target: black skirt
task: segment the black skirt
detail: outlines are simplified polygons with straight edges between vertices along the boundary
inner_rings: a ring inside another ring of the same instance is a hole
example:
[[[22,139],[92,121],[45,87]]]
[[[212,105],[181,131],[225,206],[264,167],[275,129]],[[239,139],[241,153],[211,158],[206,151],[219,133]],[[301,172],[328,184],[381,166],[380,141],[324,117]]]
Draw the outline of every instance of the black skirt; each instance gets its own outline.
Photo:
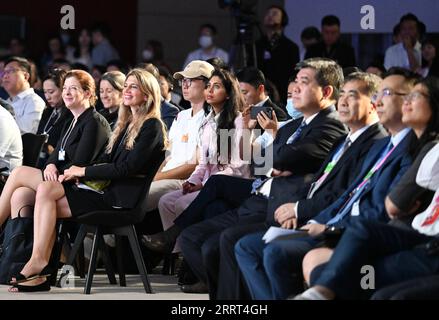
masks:
[[[73,217],[77,217],[90,212],[100,210],[116,210],[110,205],[105,202],[102,194],[91,191],[78,188],[75,184],[69,183],[63,183],[64,188],[66,197]]]

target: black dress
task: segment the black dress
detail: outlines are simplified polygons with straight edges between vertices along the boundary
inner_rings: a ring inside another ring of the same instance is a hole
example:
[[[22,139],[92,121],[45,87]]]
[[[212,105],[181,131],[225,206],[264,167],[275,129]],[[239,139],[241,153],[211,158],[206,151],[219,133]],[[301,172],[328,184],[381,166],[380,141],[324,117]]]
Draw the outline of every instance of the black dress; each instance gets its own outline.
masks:
[[[115,146],[110,154],[104,155],[100,160],[101,164],[87,167],[85,173],[84,179],[89,180],[111,180],[111,184],[106,188],[102,194],[87,190],[79,189],[76,185],[68,184],[63,184],[65,193],[73,217],[78,216],[95,210],[126,209],[130,209],[135,207],[139,200],[146,183],[150,183],[164,159],[165,154],[164,147],[164,139],[162,129],[162,123],[156,119],[148,119],[143,125],[136,139],[132,150],[127,150],[124,143],[125,133],[116,141]]]

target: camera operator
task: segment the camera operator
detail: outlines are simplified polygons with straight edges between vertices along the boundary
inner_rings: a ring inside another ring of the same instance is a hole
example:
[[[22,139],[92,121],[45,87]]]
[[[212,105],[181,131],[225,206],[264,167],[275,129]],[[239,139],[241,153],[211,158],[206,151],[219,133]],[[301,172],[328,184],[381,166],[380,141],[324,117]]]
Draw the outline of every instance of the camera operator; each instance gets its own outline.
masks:
[[[288,22],[288,16],[284,9],[280,6],[272,5],[267,10],[263,20],[264,34],[256,43],[257,55],[257,66],[265,75],[269,79],[276,85],[283,103],[286,103],[285,98],[287,95],[286,89],[288,84],[288,80],[297,62],[299,62],[299,50],[298,46],[284,35],[283,31]]]

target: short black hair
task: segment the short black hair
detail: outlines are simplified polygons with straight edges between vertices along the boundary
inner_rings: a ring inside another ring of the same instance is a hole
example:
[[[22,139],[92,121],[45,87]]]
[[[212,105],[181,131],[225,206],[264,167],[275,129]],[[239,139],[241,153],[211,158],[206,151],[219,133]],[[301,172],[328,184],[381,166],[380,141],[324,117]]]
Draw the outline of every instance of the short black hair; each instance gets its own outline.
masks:
[[[205,28],[206,28],[210,29],[213,35],[216,35],[217,34],[217,30],[215,26],[211,24],[207,23],[206,24],[202,24],[199,29],[200,31]]]
[[[265,77],[262,71],[254,67],[247,67],[237,72],[237,77],[239,82],[242,82],[250,84],[252,86],[257,89],[260,85],[265,85],[266,81]]]
[[[315,70],[315,78],[319,86],[323,87],[328,86],[333,86],[333,93],[331,99],[337,100],[339,95],[339,91],[342,84],[344,80],[343,72],[341,67],[338,63],[333,60],[326,58],[310,58],[298,63],[296,66],[296,72],[300,71],[301,69],[310,68]]]
[[[99,22],[95,24],[94,25],[91,30],[92,33],[96,32],[100,32],[105,38],[108,38],[109,37],[111,32],[110,29],[106,23]]]
[[[68,72],[62,69],[56,68],[55,69],[51,69],[49,70],[47,75],[43,78],[43,82],[47,80],[52,80],[57,88],[58,88],[62,89],[64,82],[65,77],[67,73]]]
[[[20,67],[24,69],[30,76],[31,74],[31,65],[29,61],[25,58],[14,56],[7,58],[4,64],[5,66],[9,64],[10,63],[14,62],[18,63]]]
[[[319,41],[321,38],[321,34],[319,30],[314,26],[310,26],[303,29],[303,31],[301,33],[301,38],[304,39],[316,39]]]
[[[400,18],[400,24],[405,21],[413,21],[417,23],[418,25],[419,21],[419,18],[418,20],[417,16],[412,13],[408,13],[404,15]]]
[[[391,67],[390,69],[386,71],[383,75],[383,79],[390,76],[394,75],[398,75],[403,77],[409,82],[413,85],[417,81],[422,77],[420,75],[405,68],[399,67]]]
[[[333,15],[327,15],[322,18],[321,24],[322,28],[324,26],[330,26],[337,25],[339,28],[341,24],[340,21],[340,20],[337,16]]]
[[[168,83],[171,89],[172,90],[174,86],[174,79],[171,74],[167,67],[162,66],[158,66],[159,75],[164,77]]]
[[[278,5],[272,5],[268,7],[266,11],[267,11],[274,8],[280,10],[282,14],[281,25],[283,27],[287,26],[289,23],[289,17],[287,13],[284,8]]]

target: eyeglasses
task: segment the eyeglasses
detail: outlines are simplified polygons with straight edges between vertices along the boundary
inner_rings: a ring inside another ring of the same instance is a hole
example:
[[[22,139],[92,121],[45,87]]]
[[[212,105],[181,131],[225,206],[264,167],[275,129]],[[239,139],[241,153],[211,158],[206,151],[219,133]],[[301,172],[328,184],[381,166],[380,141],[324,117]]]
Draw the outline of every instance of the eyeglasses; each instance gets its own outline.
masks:
[[[429,95],[426,94],[418,91],[414,91],[409,94],[408,94],[404,97],[404,101],[409,103],[422,97],[429,98]]]
[[[182,88],[183,86],[187,87],[190,87],[193,81],[196,80],[203,80],[204,82],[204,78],[200,77],[196,77],[198,78],[186,78],[179,80],[179,84]]]
[[[380,92],[376,94],[371,97],[372,102],[375,103],[379,100],[386,96],[398,95],[401,96],[405,96],[408,94],[404,93],[394,92],[390,89],[385,89]]]

